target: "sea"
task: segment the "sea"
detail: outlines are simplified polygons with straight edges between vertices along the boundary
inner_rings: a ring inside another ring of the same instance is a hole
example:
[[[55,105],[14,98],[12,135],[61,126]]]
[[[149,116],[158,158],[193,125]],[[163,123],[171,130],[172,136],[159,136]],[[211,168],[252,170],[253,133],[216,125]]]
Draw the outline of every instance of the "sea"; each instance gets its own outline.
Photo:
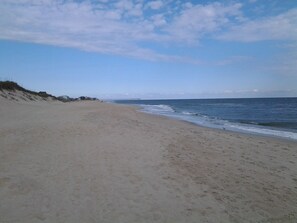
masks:
[[[140,111],[152,114],[161,115],[193,123],[202,126],[239,132],[285,138],[293,140],[297,140],[297,98],[243,98],[241,99],[237,98],[235,99],[193,99],[147,100],[116,100],[115,103],[126,104],[139,106]]]

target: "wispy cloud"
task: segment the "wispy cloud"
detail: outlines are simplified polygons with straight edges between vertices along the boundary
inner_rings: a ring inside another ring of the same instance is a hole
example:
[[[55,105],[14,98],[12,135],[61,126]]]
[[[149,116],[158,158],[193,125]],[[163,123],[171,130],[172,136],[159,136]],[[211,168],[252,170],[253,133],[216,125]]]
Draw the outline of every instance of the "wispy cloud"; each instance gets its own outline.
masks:
[[[223,33],[218,36],[219,39],[231,41],[250,42],[268,40],[297,40],[297,8],[273,17],[269,17],[255,20],[249,20],[243,23],[232,26],[230,28],[228,31]]]
[[[241,4],[225,5],[218,3],[214,3],[207,5],[195,5],[187,6],[185,9],[181,10],[180,15],[176,16],[166,29],[174,41],[178,41],[184,43],[196,43],[202,38],[207,35],[214,33],[227,26],[231,24],[231,20],[235,19],[241,16],[240,7],[241,9]]]
[[[163,6],[163,2],[159,0],[155,1],[152,1],[148,3],[147,2],[147,7],[148,7],[155,10],[159,9]]]
[[[234,64],[248,61],[252,61],[253,59],[253,58],[245,56],[234,56],[227,58],[223,60],[217,61],[214,63],[212,64],[216,66],[221,66],[230,65]]]
[[[2,0],[0,7],[0,39],[6,39],[77,48],[82,50],[99,52],[107,54],[120,55],[152,60],[176,61],[200,64],[200,61],[175,55],[166,55],[156,48],[144,47],[145,43],[161,44],[196,45],[205,38],[219,39],[223,41],[239,41],[280,40],[297,39],[297,9],[293,9],[278,16],[252,20],[245,18],[242,9],[242,4],[236,3],[231,4],[213,3],[203,5],[178,1],[155,0],[148,3],[142,0],[123,0],[111,1],[101,0],[95,1],[87,0],[83,1],[67,0]]]

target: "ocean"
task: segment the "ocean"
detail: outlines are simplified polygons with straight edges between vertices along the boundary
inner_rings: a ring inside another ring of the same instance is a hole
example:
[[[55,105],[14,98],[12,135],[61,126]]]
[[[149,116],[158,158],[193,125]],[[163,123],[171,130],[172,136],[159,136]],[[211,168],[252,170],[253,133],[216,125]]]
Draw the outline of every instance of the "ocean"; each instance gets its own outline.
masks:
[[[267,135],[276,137],[280,137],[297,140],[297,98],[245,98],[243,99],[189,99],[167,100],[120,100],[114,101],[115,103],[135,105],[139,106],[141,111],[148,113],[167,116],[169,117],[186,121],[199,125],[214,128],[256,134]]]

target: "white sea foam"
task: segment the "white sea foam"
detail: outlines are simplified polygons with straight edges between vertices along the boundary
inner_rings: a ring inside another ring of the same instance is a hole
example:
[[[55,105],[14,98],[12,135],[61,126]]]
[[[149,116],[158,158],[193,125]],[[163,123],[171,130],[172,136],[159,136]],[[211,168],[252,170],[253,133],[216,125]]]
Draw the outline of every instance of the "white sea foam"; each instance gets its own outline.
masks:
[[[140,105],[143,107],[143,111],[156,114],[157,114],[174,113],[174,109],[168,105],[165,105],[162,104],[158,105]]]
[[[282,130],[283,131],[273,129],[258,127],[259,126],[246,125],[234,124],[230,124],[231,131],[232,130],[240,130],[244,132],[253,133],[264,135],[274,136],[279,137],[287,138],[295,140],[297,140],[297,133],[293,132],[286,131]]]
[[[197,113],[184,111],[181,113],[184,115],[190,115],[194,116],[198,114]]]

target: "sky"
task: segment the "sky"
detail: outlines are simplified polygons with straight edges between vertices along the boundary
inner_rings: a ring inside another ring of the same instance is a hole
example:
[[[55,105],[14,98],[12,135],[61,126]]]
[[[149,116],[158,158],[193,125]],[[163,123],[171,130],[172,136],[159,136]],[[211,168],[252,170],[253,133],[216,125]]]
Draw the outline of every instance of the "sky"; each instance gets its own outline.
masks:
[[[55,95],[67,95],[75,97],[84,95],[106,99],[127,99],[136,98],[149,99],[182,98],[223,98],[258,97],[297,97],[297,0],[234,0],[216,1],[202,0],[190,1],[154,0],[150,1],[138,0],[1,0],[0,9],[0,80],[12,80],[31,90],[46,91]]]

